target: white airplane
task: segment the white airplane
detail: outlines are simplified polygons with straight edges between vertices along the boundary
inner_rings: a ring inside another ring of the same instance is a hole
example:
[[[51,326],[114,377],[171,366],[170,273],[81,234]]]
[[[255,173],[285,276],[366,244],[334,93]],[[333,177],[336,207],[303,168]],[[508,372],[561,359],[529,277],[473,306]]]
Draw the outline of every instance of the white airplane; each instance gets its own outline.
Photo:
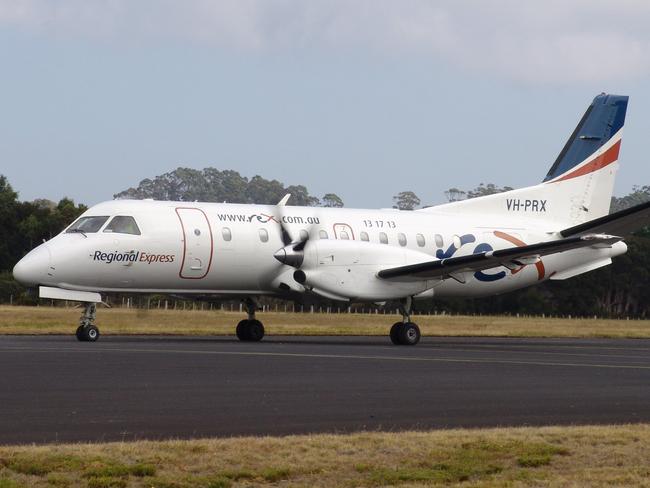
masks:
[[[540,185],[414,211],[349,209],[287,206],[288,194],[275,206],[161,201],[108,201],[92,207],[56,237],[32,250],[12,270],[17,281],[29,287],[39,287],[40,297],[84,302],[85,306],[76,335],[82,341],[97,341],[100,332],[94,324],[97,304],[105,293],[158,293],[199,297],[210,296],[239,297],[247,303],[248,317],[237,324],[236,333],[241,341],[259,341],[264,336],[264,326],[256,317],[256,297],[267,295],[290,298],[311,297],[348,302],[400,301],[403,320],[393,325],[389,333],[393,344],[414,345],[420,340],[420,328],[410,320],[413,300],[437,297],[473,297],[497,294],[552,280],[562,280],[611,264],[611,258],[627,252],[622,236],[649,223],[650,203],[608,215],[615,177],[628,97],[603,94],[596,96]]]

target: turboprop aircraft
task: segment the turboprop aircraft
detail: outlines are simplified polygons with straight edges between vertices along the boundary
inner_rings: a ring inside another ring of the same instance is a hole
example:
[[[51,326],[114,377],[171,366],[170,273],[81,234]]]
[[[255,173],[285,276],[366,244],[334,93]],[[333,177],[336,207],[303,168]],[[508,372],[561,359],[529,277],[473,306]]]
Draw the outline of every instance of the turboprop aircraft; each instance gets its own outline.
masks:
[[[624,235],[648,223],[650,203],[608,215],[616,172],[628,97],[603,94],[596,96],[541,183],[529,187],[413,211],[352,209],[287,206],[288,194],[275,206],[141,200],[117,200],[94,205],[60,234],[31,251],[13,268],[14,277],[25,286],[39,287],[40,297],[83,302],[84,306],[76,336],[80,341],[96,341],[100,330],[95,326],[96,304],[102,302],[102,294],[119,293],[170,294],[194,297],[240,297],[247,305],[248,316],[235,327],[241,341],[259,341],[264,335],[264,325],[256,319],[257,297],[267,295],[298,299],[306,297],[349,302],[399,301],[403,318],[389,330],[393,344],[414,345],[420,340],[420,330],[410,317],[414,300],[438,297],[475,297],[501,293],[551,280],[563,280],[610,264],[613,257],[626,253]]]

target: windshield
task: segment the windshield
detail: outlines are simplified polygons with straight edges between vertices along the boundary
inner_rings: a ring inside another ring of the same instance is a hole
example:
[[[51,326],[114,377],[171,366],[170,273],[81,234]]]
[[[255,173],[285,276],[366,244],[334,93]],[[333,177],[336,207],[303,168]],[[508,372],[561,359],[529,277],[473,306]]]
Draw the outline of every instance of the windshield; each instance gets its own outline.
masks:
[[[108,216],[89,216],[87,217],[83,217],[79,219],[69,227],[66,231],[66,233],[96,233],[108,219]]]
[[[115,216],[111,221],[104,230],[104,232],[123,233],[125,234],[140,235],[141,233],[134,218],[130,216]]]

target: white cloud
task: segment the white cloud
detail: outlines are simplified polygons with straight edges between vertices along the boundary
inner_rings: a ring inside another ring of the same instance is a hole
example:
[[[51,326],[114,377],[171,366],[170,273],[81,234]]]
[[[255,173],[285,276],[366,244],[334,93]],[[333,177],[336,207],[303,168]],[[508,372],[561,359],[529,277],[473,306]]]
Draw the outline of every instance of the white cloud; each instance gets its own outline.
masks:
[[[0,25],[47,35],[106,39],[120,43],[151,42],[168,39],[205,44],[228,50],[281,52],[288,50],[345,52],[351,50],[362,50],[392,56],[412,53],[468,69],[528,82],[572,83],[586,80],[617,81],[648,76],[650,70],[650,3],[645,0],[620,0],[616,2],[597,0],[548,0],[544,2],[505,0],[484,1],[476,0],[437,1],[422,0],[186,0],[22,0],[0,0]]]

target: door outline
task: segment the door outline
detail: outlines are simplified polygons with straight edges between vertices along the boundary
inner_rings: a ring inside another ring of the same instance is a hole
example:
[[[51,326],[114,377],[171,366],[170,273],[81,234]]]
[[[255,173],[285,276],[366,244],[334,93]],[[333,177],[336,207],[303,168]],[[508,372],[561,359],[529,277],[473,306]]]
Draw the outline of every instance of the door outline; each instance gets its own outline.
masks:
[[[334,223],[333,226],[333,231],[335,239],[339,239],[337,232],[337,227],[339,227],[339,231],[343,230],[347,230],[345,229],[346,227],[349,231],[352,238],[351,240],[356,240],[355,237],[354,232],[352,228],[349,224],[345,223]]]
[[[204,279],[210,271],[214,252],[214,237],[208,217],[202,209],[194,207],[176,207],[175,211],[181,225],[183,237],[183,254],[179,276],[182,279]],[[187,237],[184,223],[178,210],[192,210],[201,212],[201,213],[205,219],[210,235],[210,258],[205,273],[201,276],[183,276],[183,270],[185,266],[185,261],[187,250]]]

